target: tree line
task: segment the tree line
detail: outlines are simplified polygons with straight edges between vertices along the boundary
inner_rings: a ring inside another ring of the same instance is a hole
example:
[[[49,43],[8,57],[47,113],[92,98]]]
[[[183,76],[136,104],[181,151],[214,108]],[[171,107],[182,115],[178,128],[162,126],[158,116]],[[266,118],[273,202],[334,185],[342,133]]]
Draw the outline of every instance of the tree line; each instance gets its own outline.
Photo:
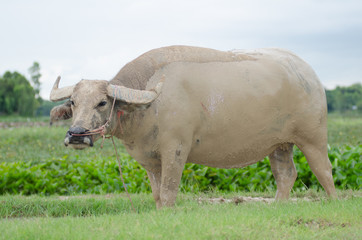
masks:
[[[0,115],[17,115],[30,117],[33,116],[38,116],[49,115],[51,109],[55,104],[48,101],[44,100],[40,97],[41,84],[40,79],[41,76],[40,71],[40,66],[38,62],[34,62],[32,66],[28,70],[30,77],[30,81],[23,75],[16,71],[12,72],[7,70],[2,76],[0,74]]]
[[[30,75],[30,81],[24,76],[16,71],[14,72],[6,71],[0,78],[0,115],[11,115],[16,114],[22,116],[45,116],[49,115],[51,108],[57,105],[41,98],[39,94],[41,89],[40,76],[41,78],[39,63],[35,62],[28,70]],[[350,86],[344,87],[337,86],[334,90],[326,90],[328,109],[329,112],[335,112],[344,113],[352,111],[362,113],[362,83],[357,83]]]
[[[17,114],[24,116],[33,116],[36,108],[41,104],[41,99],[39,95],[40,91],[40,67],[38,63],[34,62],[32,67],[29,68],[29,73],[31,74],[31,78],[33,86],[26,77],[21,74],[17,72],[12,72],[8,71],[3,74],[0,78],[0,112],[6,115]]]
[[[327,101],[328,109],[329,112],[335,112],[344,113],[352,111],[356,111],[360,113],[362,113],[362,85],[361,83],[357,83],[347,87],[343,87],[337,86],[335,89],[331,90],[326,90]]]

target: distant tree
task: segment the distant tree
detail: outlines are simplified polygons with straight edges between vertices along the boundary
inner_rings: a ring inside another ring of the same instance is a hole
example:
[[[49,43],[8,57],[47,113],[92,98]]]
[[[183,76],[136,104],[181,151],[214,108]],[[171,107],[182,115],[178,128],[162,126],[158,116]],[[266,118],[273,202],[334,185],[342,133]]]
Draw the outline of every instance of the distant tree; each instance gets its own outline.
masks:
[[[335,95],[333,91],[334,90],[326,90],[326,91],[327,104],[328,112],[332,112],[336,110],[336,105],[335,101],[336,101]]]
[[[41,100],[39,93],[40,94],[41,85],[40,80],[41,75],[40,72],[40,66],[38,62],[34,62],[32,66],[28,69],[28,71],[31,77],[32,86],[33,86],[35,92],[35,96],[38,100],[42,101]]]
[[[52,108],[65,102],[66,100],[59,102],[53,102],[45,100],[43,100],[40,105],[36,110],[35,115],[38,116],[49,116]]]
[[[35,92],[33,88],[28,81],[24,76],[17,72],[11,72],[7,71],[0,79],[0,112],[7,114],[17,113],[22,116],[33,116],[38,103],[35,97]]]
[[[330,112],[335,111],[341,112],[342,113],[353,110],[353,108],[357,108],[358,111],[362,112],[362,84],[358,83],[352,85],[347,87],[343,87],[337,86],[335,89],[331,90],[326,90],[328,109]]]

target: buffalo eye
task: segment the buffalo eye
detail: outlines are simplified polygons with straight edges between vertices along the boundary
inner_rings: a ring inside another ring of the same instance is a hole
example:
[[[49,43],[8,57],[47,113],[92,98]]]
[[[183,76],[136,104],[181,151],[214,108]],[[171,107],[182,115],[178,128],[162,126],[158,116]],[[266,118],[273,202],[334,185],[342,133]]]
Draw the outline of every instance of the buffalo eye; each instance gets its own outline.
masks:
[[[108,103],[105,101],[101,101],[98,105],[98,107],[101,107],[106,105]]]

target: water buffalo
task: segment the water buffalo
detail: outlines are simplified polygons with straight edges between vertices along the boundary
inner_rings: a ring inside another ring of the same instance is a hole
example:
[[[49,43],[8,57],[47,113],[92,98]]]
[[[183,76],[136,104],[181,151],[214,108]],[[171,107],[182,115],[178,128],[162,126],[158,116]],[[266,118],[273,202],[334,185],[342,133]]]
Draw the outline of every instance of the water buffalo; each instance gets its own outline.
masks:
[[[59,82],[58,78],[50,95],[51,101],[69,100],[64,104],[51,110],[51,121],[73,118],[72,123],[64,141],[65,145],[80,149],[93,145],[93,142],[100,138],[101,134],[86,136],[80,135],[96,129],[105,124],[111,111],[113,99],[116,98],[114,112],[104,132],[120,138],[129,154],[145,168],[148,174],[157,208],[174,205],[184,165],[189,162],[220,168],[238,168],[253,164],[269,155],[272,171],[277,183],[276,200],[287,199],[297,176],[296,169],[293,162],[293,145],[298,146],[305,155],[310,167],[329,196],[334,197],[336,194],[327,152],[327,113],[325,92],[317,76],[310,66],[294,54],[288,51],[279,49],[261,49],[249,51],[219,51],[211,49],[185,46],[170,46],[149,51],[124,66],[112,80],[82,80],[73,86],[58,88]]]

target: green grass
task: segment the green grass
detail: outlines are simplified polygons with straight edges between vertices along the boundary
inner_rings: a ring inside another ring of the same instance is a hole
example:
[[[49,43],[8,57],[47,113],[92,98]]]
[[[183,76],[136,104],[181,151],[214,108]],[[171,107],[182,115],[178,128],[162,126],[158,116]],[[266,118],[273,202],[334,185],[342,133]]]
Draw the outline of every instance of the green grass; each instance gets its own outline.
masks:
[[[17,115],[13,115],[7,116],[0,115],[0,122],[7,122],[5,123],[12,122],[49,122],[49,116],[30,117],[25,117]]]
[[[113,146],[110,140],[105,140],[103,149],[100,148],[101,140],[95,143],[95,147],[86,149],[81,151],[70,148],[66,148],[63,143],[65,135],[68,129],[67,127],[61,127],[31,127],[9,128],[0,128],[0,162],[9,162],[28,161],[41,162],[60,158],[64,156],[69,156],[69,159],[79,160],[94,161],[100,160],[107,156],[113,156],[114,154]],[[121,152],[125,152],[124,148],[119,141],[116,140],[116,144]]]
[[[355,146],[356,145],[362,144],[362,115],[350,116],[346,116],[334,114],[330,114],[328,117],[328,143],[332,146],[351,145]]]
[[[180,194],[175,208],[156,211],[150,195],[138,194],[132,195],[138,213],[131,212],[130,205],[124,195],[88,196],[76,196],[65,199],[57,196],[47,197],[0,196],[0,214],[2,218],[0,222],[0,239],[358,239],[362,233],[362,203],[361,192],[345,192],[339,192],[341,200],[329,201],[325,200],[322,195],[314,192],[314,201],[305,201],[274,203],[252,202],[212,204],[207,201],[202,202],[198,201],[200,196],[189,194]],[[224,194],[223,198],[230,199],[236,196],[245,196],[247,193]],[[202,194],[202,198],[212,198],[215,194],[220,197],[220,193]]]

